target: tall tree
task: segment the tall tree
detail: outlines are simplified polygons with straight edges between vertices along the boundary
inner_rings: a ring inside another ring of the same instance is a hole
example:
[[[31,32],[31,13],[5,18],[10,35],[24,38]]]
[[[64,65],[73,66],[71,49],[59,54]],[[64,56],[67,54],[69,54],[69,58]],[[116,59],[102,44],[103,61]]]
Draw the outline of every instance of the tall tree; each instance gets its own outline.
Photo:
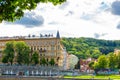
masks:
[[[48,64],[45,58],[44,57],[40,60],[40,64],[44,65]]]
[[[78,57],[72,54],[70,55],[69,56],[68,61],[70,62],[68,62],[70,69],[74,69],[76,64],[77,64],[79,59],[78,58]]]
[[[16,42],[15,47],[15,48],[17,55],[17,60],[18,64],[21,64],[19,65],[24,64],[29,64],[30,60],[29,57],[31,56],[29,55],[30,51],[29,47],[25,42],[21,41],[20,42]]]
[[[67,0],[0,0],[0,22],[4,21],[2,20],[9,21],[14,21],[18,19],[20,19],[20,16],[21,18],[24,14],[24,10],[27,10],[25,9],[30,10],[35,9],[37,5],[39,2],[44,3],[50,2],[54,4],[55,5],[60,4],[66,1]]]
[[[95,62],[94,64],[94,68],[97,69],[105,69],[109,67],[109,62],[108,58],[104,55],[102,55],[98,58],[98,62]]]
[[[94,62],[93,68],[96,69],[100,69],[98,62]]]
[[[10,62],[11,66],[13,64],[14,54],[15,52],[14,47],[14,43],[16,42],[10,41],[12,42],[8,42],[7,41],[6,46],[3,52],[3,58],[2,62],[5,63],[6,63]]]
[[[23,56],[24,56],[23,59],[23,63],[29,65],[30,61],[30,49],[27,45],[24,47]]]
[[[2,59],[3,64],[4,63],[8,63],[8,58],[5,54]]]
[[[52,57],[49,63],[50,65],[54,65],[55,63],[54,59]]]
[[[116,60],[117,64],[117,68],[120,69],[120,52],[116,55],[117,57],[117,62]]]
[[[35,65],[39,63],[39,57],[38,52],[35,51],[32,56],[32,63],[36,64]]]
[[[113,69],[117,68],[117,56],[115,54],[111,53],[110,52],[108,56],[109,62],[109,68]]]

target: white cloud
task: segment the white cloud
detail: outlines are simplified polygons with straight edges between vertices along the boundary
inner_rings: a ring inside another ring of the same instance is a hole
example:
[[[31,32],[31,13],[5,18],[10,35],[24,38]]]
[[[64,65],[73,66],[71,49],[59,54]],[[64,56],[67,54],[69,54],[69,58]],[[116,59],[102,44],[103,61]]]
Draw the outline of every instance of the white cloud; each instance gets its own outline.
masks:
[[[0,24],[0,34],[1,36],[6,35],[22,35],[33,34],[37,34],[44,31],[46,32],[49,31],[55,33],[55,31],[60,30],[62,36],[70,37],[94,37],[94,35],[95,33],[102,34],[106,33],[108,35],[101,36],[98,38],[103,39],[120,39],[119,31],[116,27],[120,21],[119,16],[117,16],[113,15],[110,11],[111,7],[111,5],[115,0],[78,0],[67,0],[67,2],[61,5],[54,6],[50,3],[46,4],[40,3],[35,10],[32,10],[37,14],[35,15],[40,15],[44,17],[44,24],[36,27],[32,28],[29,29],[21,25],[12,25]]]

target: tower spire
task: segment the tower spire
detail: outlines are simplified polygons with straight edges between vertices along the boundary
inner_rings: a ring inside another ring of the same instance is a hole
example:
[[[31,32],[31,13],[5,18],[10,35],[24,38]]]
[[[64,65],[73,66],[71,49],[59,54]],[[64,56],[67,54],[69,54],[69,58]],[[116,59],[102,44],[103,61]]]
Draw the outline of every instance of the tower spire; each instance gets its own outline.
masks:
[[[56,38],[60,38],[59,29],[57,32]]]

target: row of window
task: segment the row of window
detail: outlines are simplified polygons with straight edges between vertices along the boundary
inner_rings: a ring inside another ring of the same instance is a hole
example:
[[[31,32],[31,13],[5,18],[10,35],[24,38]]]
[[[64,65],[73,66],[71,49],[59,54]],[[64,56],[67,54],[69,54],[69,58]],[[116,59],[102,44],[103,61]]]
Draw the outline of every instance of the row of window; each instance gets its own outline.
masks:
[[[39,51],[49,50],[53,51],[54,50],[60,50],[60,45],[57,46],[59,47],[53,46],[43,46],[45,47],[37,46],[31,46],[31,50],[41,50]]]
[[[27,41],[26,43],[29,45],[55,45],[56,43],[56,41],[47,41],[49,42],[45,41]],[[59,45],[59,42],[58,43]]]
[[[53,57],[57,55],[54,53],[43,53],[45,54],[40,54],[40,56],[53,56]]]

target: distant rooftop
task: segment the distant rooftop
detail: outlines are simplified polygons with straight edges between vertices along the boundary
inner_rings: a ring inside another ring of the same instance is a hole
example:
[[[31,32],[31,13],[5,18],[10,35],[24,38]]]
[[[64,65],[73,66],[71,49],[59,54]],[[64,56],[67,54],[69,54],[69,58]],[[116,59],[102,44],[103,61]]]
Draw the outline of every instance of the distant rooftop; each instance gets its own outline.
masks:
[[[40,38],[53,38],[54,37],[53,34],[40,34],[39,36],[33,35],[28,34],[30,35],[26,36],[19,36],[7,37],[9,36],[0,37],[0,40],[9,39],[27,39]]]
[[[35,35],[28,34],[30,35],[26,36],[19,36],[7,37],[9,36],[0,37],[0,40],[4,40],[7,39],[5,40],[14,39],[28,39],[41,38],[54,38],[56,37],[52,35],[54,34],[39,34],[39,36]],[[56,38],[60,38],[59,30],[58,32],[57,30]]]

